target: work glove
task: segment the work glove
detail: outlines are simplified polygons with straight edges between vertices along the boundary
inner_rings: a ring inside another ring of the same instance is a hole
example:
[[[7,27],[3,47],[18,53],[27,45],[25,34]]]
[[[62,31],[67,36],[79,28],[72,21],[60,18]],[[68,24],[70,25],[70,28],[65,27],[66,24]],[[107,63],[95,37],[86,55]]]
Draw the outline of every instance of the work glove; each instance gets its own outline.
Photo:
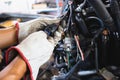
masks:
[[[37,31],[45,29],[46,26],[47,28],[47,26],[55,23],[56,24],[57,24],[61,21],[57,18],[53,18],[45,17],[41,17],[39,18],[25,22],[21,23],[19,23],[19,27],[18,38],[19,42],[20,42],[24,39],[30,34]]]
[[[10,61],[10,59],[11,57],[9,56],[15,54],[11,52],[13,51],[17,51],[17,52],[23,59],[26,63],[30,72],[30,76],[31,80],[36,80],[36,79],[40,66],[47,62],[51,56],[53,52],[55,44],[54,45],[54,40],[53,38],[49,38],[50,40],[50,42],[47,38],[47,34],[46,33],[42,31],[37,31],[39,32],[35,32],[31,34],[19,44],[16,46],[9,49],[6,54],[6,60],[9,61]]]
[[[16,54],[16,53],[13,52],[16,51],[17,51],[17,55],[18,53],[23,59],[26,63],[28,67],[30,72],[30,76],[32,80],[36,80],[37,75],[40,67],[41,66],[48,61],[48,60],[51,56],[55,46],[56,46],[59,40],[61,40],[61,39],[63,32],[63,28],[60,26],[59,26],[57,31],[54,33],[54,37],[47,37],[47,34],[45,32],[41,31],[35,32],[31,34],[19,44],[17,46],[9,48],[6,54],[6,61],[7,63],[11,61],[12,61],[12,60]]]
[[[42,16],[39,18],[35,19],[25,22],[21,22],[21,24],[19,20],[7,21],[1,24],[0,25],[0,49],[6,48],[10,46],[15,45],[17,43],[19,43],[24,39],[30,34],[37,31],[42,30],[46,27],[48,26],[46,25],[50,25],[55,23],[55,24],[59,23],[60,19],[56,18],[51,17],[53,18],[51,18],[46,16]],[[2,26],[4,27],[1,27]]]

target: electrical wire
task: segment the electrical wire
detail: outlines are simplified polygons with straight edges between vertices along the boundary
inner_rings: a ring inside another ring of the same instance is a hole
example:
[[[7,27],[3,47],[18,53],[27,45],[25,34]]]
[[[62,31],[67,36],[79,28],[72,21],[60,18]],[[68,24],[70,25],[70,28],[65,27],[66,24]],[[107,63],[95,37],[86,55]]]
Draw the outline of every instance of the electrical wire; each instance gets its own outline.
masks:
[[[88,0],[84,0],[83,3],[82,3],[74,10],[77,11],[82,11],[82,9],[85,5],[87,1]]]
[[[83,52],[80,46],[79,39],[78,41],[78,36],[76,35],[74,35],[75,40],[77,45],[80,52],[82,61],[84,61],[85,57],[84,59],[84,56]]]
[[[69,29],[71,23],[72,15],[72,5],[71,4],[73,3],[69,4],[70,12],[70,14],[68,20],[66,27],[66,28],[67,29],[63,30],[67,32]]]

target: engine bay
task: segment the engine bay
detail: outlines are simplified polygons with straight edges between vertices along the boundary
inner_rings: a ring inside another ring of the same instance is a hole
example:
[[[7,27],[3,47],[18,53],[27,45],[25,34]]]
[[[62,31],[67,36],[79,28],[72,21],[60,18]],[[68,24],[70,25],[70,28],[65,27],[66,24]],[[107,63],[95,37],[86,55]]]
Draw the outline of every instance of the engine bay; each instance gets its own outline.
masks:
[[[40,68],[39,73],[37,77],[37,80],[119,80],[120,78],[120,61],[119,63],[120,57],[120,0],[63,0],[63,5],[61,13],[58,19],[60,19],[60,23],[58,24],[54,24],[50,25],[43,30],[48,33],[50,36],[54,36],[55,31],[56,31],[59,26],[62,27],[63,31],[64,31],[61,39],[57,44],[53,52],[53,54],[50,61],[49,61]],[[30,19],[34,19],[39,16],[28,15],[31,16],[26,18],[25,22],[26,21]],[[6,66],[3,58],[3,61],[0,66],[0,71],[5,66]],[[3,48],[2,52],[5,53],[5,50]]]
[[[119,80],[120,74],[120,68],[119,64],[120,50],[120,1],[118,0],[69,0],[64,0],[64,4],[60,18],[62,18],[60,24],[63,27],[64,31],[63,38],[59,42],[54,50],[54,60],[52,64],[53,69],[57,69],[58,73],[57,75],[52,75],[52,76],[51,80]],[[49,71],[51,68],[47,70]],[[37,78],[40,80],[43,80],[41,79]]]

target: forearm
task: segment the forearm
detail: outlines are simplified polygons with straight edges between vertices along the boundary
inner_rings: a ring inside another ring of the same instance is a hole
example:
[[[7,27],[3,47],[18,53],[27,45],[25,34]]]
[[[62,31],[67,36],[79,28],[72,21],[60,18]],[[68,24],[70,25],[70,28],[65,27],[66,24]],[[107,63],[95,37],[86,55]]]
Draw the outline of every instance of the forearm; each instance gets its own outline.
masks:
[[[0,49],[2,49],[10,46],[15,44],[16,42],[17,44],[17,32],[18,28],[17,30],[16,26],[12,26],[14,27],[0,29]]]
[[[0,72],[0,80],[11,80],[9,79],[14,80],[20,80],[24,75],[27,69],[27,66],[23,59],[19,56],[17,56],[9,65]]]

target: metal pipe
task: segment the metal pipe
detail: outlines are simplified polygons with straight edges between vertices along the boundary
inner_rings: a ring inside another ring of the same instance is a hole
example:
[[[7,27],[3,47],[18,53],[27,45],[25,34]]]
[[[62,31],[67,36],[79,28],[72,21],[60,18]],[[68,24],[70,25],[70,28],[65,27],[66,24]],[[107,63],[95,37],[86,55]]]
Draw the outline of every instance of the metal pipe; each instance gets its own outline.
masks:
[[[86,71],[79,71],[78,74],[80,76],[86,76],[94,74],[98,73],[97,72],[96,70],[88,70]]]

